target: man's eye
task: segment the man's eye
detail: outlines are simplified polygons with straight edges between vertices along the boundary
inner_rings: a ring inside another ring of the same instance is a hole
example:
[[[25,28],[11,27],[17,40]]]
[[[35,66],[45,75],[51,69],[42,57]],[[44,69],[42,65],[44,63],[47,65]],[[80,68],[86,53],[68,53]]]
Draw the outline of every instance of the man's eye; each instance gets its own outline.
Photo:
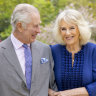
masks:
[[[37,28],[40,27],[40,24],[36,25],[33,27]]]
[[[36,28],[39,26],[37,25],[33,26]]]

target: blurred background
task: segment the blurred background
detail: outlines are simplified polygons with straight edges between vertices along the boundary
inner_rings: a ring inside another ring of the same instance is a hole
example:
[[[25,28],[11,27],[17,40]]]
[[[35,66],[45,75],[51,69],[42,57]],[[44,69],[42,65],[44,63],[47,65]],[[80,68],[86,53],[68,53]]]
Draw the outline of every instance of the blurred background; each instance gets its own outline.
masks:
[[[37,37],[37,39],[44,43],[49,44],[53,44],[57,43],[55,42],[53,37],[52,34],[52,29],[54,25],[54,22],[59,13],[63,11],[64,9],[71,8],[78,10],[83,14],[85,18],[88,22],[89,23],[92,30],[92,37],[90,41],[95,43],[96,41],[96,0],[0,0],[0,41],[1,41],[8,37],[11,33],[12,28],[11,27],[10,22],[10,18],[13,11],[16,5],[22,3],[28,3],[33,5],[38,8],[38,9],[40,12],[42,24],[41,22],[41,32]]]

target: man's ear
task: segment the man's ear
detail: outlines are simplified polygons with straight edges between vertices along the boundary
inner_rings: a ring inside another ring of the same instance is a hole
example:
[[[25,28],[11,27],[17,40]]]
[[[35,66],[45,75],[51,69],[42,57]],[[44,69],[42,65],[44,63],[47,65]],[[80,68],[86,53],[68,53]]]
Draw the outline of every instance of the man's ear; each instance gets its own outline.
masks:
[[[18,31],[21,32],[24,30],[24,29],[21,22],[18,22],[16,25]]]

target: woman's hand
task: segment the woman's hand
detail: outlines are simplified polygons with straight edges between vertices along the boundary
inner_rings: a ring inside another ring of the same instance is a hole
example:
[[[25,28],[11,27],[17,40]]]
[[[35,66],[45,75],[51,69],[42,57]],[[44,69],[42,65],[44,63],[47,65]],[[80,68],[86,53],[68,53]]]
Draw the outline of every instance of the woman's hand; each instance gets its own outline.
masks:
[[[74,95],[69,95],[69,93],[65,91],[61,91],[54,93],[54,96],[72,96]]]
[[[80,87],[82,88],[77,88],[63,91],[55,92],[53,96],[89,96],[87,90],[86,91],[85,87]]]
[[[49,89],[48,92],[48,96],[55,96],[53,95],[55,91],[54,91],[51,89]]]
[[[48,96],[58,96],[59,94],[59,92],[54,91],[51,89],[49,89],[48,92]]]

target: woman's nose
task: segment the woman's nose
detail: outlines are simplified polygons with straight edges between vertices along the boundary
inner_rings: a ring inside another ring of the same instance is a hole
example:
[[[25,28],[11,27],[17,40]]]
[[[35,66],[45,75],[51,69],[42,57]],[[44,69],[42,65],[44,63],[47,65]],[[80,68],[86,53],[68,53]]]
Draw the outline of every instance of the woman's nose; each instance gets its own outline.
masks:
[[[70,34],[70,30],[68,28],[66,31],[66,34]]]

